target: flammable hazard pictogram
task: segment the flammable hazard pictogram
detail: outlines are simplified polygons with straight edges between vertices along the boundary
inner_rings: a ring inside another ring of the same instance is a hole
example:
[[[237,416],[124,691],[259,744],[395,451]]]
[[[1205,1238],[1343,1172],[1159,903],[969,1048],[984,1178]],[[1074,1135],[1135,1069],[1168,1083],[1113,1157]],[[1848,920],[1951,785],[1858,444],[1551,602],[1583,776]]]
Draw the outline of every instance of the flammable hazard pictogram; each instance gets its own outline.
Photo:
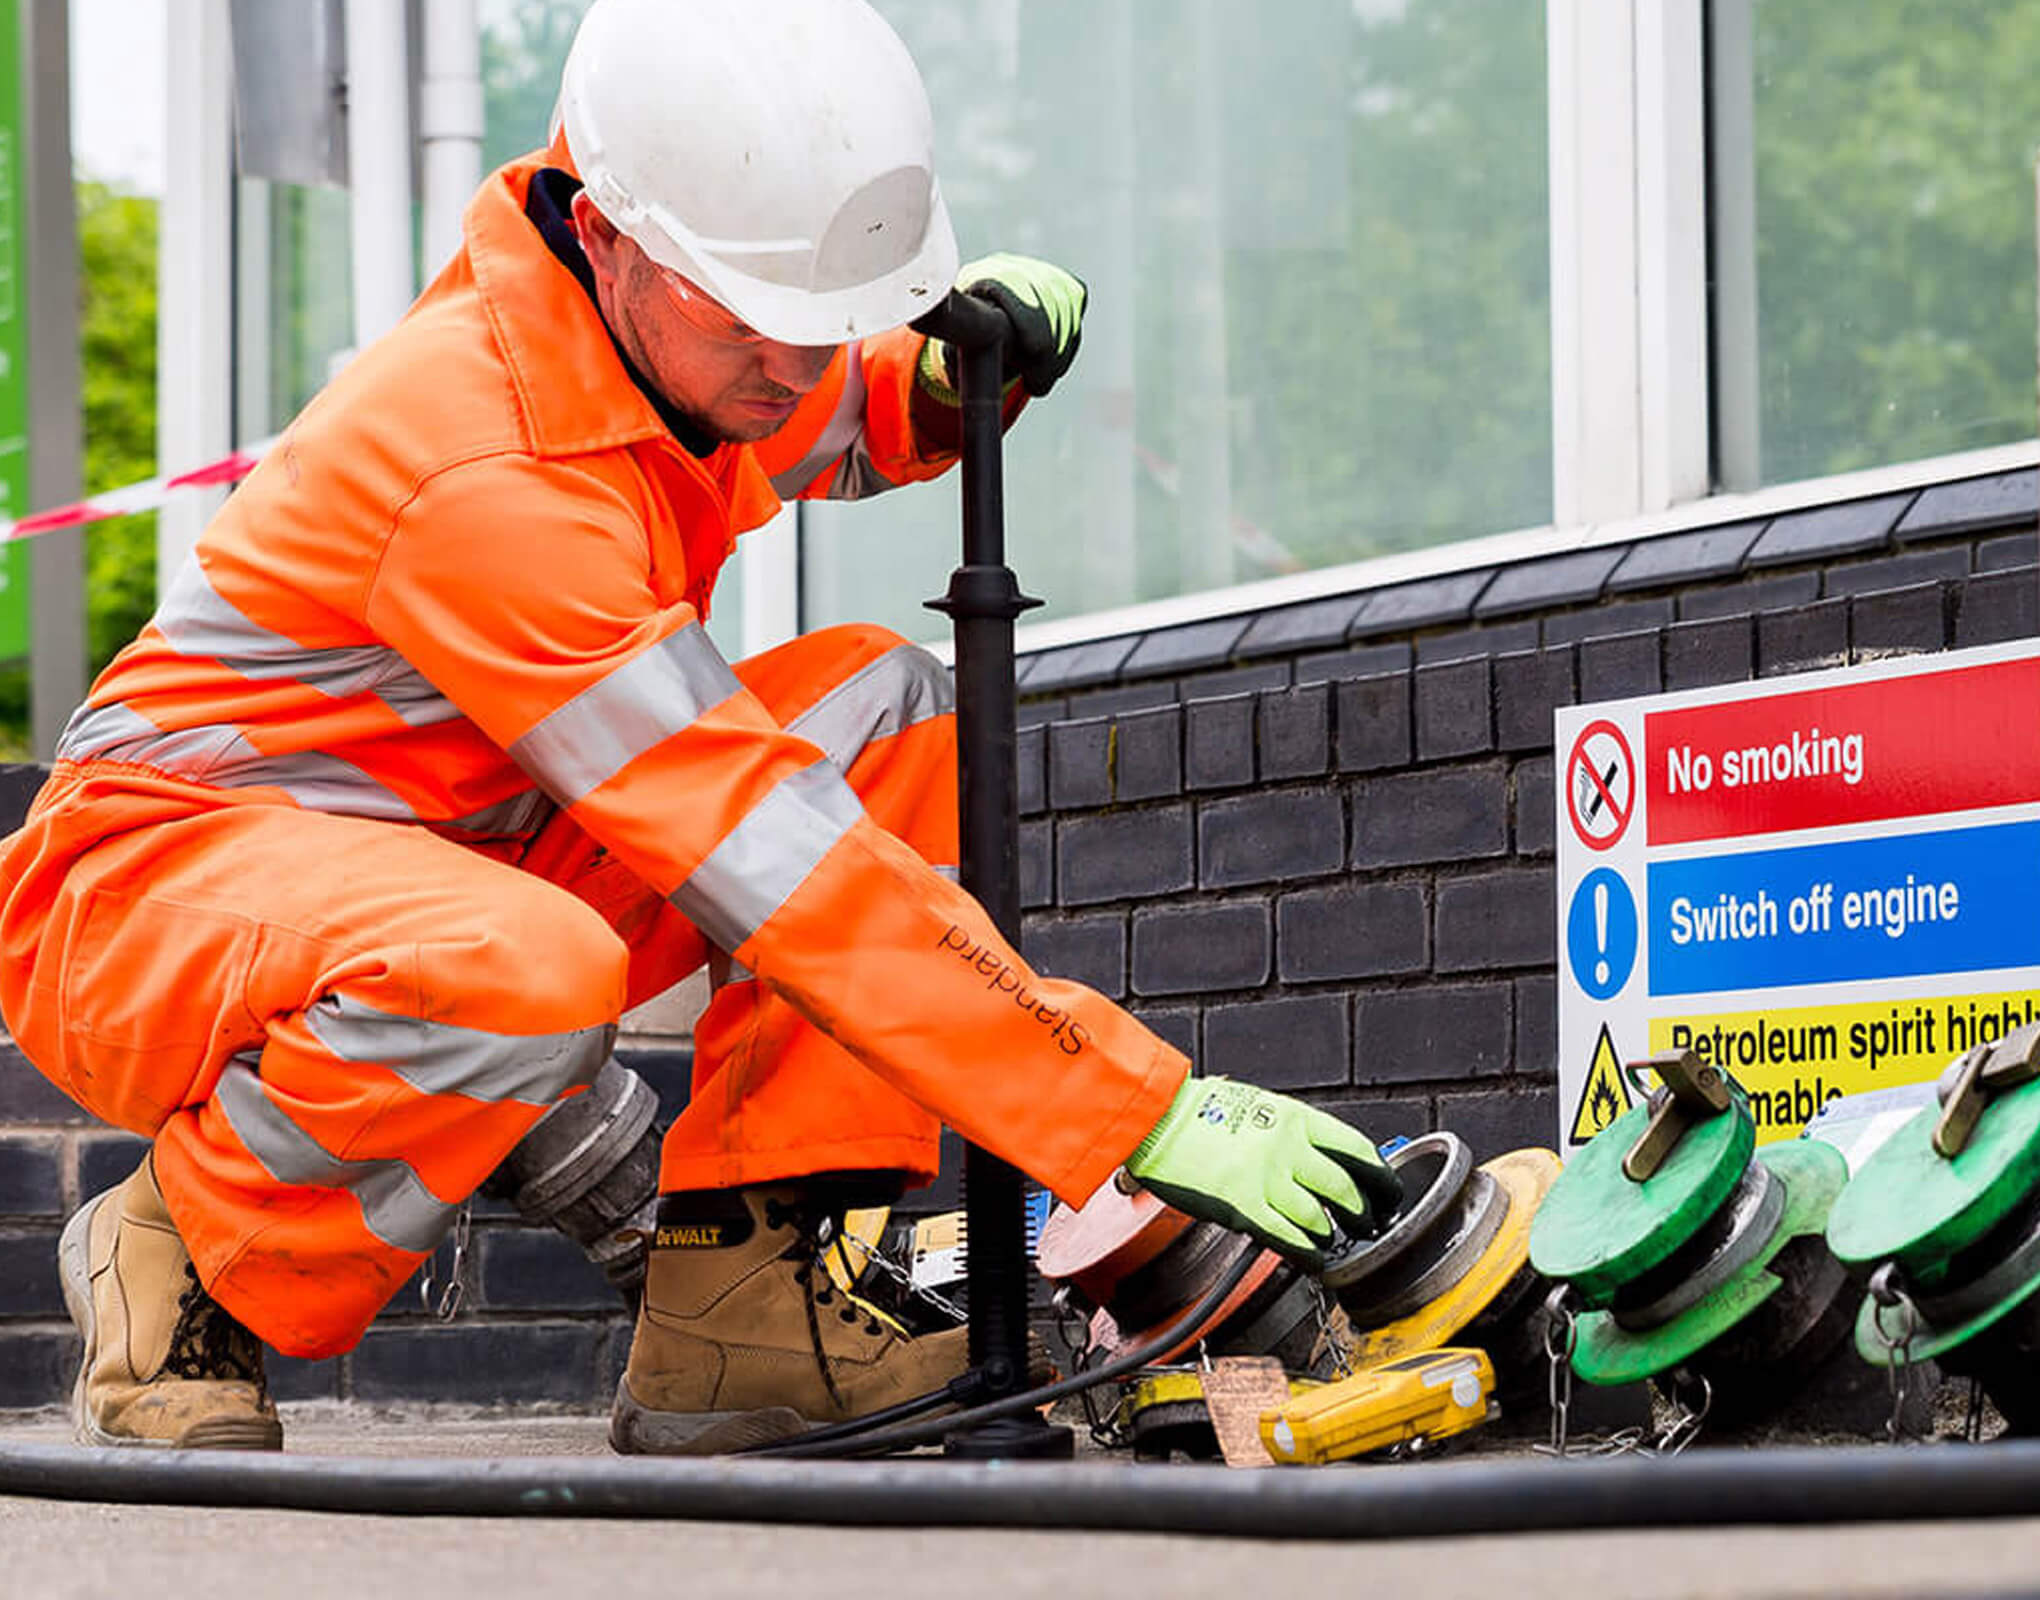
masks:
[[[1583,1144],[1607,1128],[1631,1109],[1631,1100],[1608,1025],[1603,1023],[1571,1127],[1570,1144]]]

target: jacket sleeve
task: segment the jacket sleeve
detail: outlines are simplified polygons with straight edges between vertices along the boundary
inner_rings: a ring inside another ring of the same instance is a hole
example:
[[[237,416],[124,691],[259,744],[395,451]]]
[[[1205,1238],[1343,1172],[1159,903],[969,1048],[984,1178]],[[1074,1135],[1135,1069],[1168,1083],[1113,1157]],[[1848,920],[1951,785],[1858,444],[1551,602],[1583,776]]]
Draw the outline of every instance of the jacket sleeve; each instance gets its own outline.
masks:
[[[903,326],[844,346],[785,426],[753,448],[781,499],[857,499],[939,474],[957,459],[961,435],[956,410],[929,397],[916,383],[915,372],[925,337]],[[1009,428],[1026,402],[1016,383],[1006,398],[1003,421]]]
[[[651,588],[647,536],[625,499],[568,463],[514,461],[457,467],[426,483],[398,518],[366,603],[367,621],[561,806],[705,933],[872,1070],[946,1122],[1075,1203],[1085,1200],[1153,1127],[1188,1069],[1188,1062],[1110,1001],[1077,984],[1040,977],[1004,942],[979,904],[873,822],[821,749],[784,731],[720,658],[690,606],[660,603]]]

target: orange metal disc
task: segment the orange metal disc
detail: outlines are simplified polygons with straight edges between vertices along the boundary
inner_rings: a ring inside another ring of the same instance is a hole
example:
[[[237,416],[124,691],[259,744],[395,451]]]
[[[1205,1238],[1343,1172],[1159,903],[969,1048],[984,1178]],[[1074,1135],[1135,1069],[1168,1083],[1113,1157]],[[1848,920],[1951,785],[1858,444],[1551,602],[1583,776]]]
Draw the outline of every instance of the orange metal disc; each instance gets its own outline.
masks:
[[[1059,1204],[1045,1222],[1036,1250],[1036,1263],[1044,1278],[1073,1283],[1094,1306],[1105,1306],[1121,1281],[1157,1256],[1192,1225],[1192,1219],[1142,1189],[1128,1195],[1109,1180],[1078,1210]]]

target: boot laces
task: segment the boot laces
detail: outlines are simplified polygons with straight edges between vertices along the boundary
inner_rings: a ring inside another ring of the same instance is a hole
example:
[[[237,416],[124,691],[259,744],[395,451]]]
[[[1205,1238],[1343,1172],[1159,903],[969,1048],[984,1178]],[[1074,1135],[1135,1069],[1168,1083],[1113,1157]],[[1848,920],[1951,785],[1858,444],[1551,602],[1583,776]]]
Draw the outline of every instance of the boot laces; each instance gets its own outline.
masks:
[[[200,1282],[194,1266],[185,1264],[186,1283],[179,1298],[178,1315],[163,1368],[166,1374],[188,1379],[246,1381],[267,1393],[261,1348],[255,1337],[209,1295]]]
[[[792,1276],[802,1290],[810,1341],[825,1388],[839,1411],[848,1409],[839,1390],[822,1336],[820,1308],[834,1306],[839,1294],[819,1260],[824,1246],[820,1218],[801,1208],[785,1206],[769,1198],[763,1207],[767,1227],[792,1226],[797,1234],[786,1255],[798,1258]],[[847,1302],[836,1313],[841,1322],[853,1325],[861,1320],[855,1296],[845,1296]],[[861,1314],[865,1332],[875,1335],[887,1331],[869,1312]]]

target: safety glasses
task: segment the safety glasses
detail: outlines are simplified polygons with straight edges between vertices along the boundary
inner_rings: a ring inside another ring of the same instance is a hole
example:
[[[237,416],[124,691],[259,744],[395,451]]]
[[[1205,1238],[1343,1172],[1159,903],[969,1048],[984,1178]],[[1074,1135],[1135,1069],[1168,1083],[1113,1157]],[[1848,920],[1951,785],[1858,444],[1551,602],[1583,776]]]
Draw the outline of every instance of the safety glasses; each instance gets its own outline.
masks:
[[[742,347],[754,347],[768,343],[765,335],[755,330],[680,274],[666,267],[654,267],[670,300],[683,319],[700,334],[719,343]]]

